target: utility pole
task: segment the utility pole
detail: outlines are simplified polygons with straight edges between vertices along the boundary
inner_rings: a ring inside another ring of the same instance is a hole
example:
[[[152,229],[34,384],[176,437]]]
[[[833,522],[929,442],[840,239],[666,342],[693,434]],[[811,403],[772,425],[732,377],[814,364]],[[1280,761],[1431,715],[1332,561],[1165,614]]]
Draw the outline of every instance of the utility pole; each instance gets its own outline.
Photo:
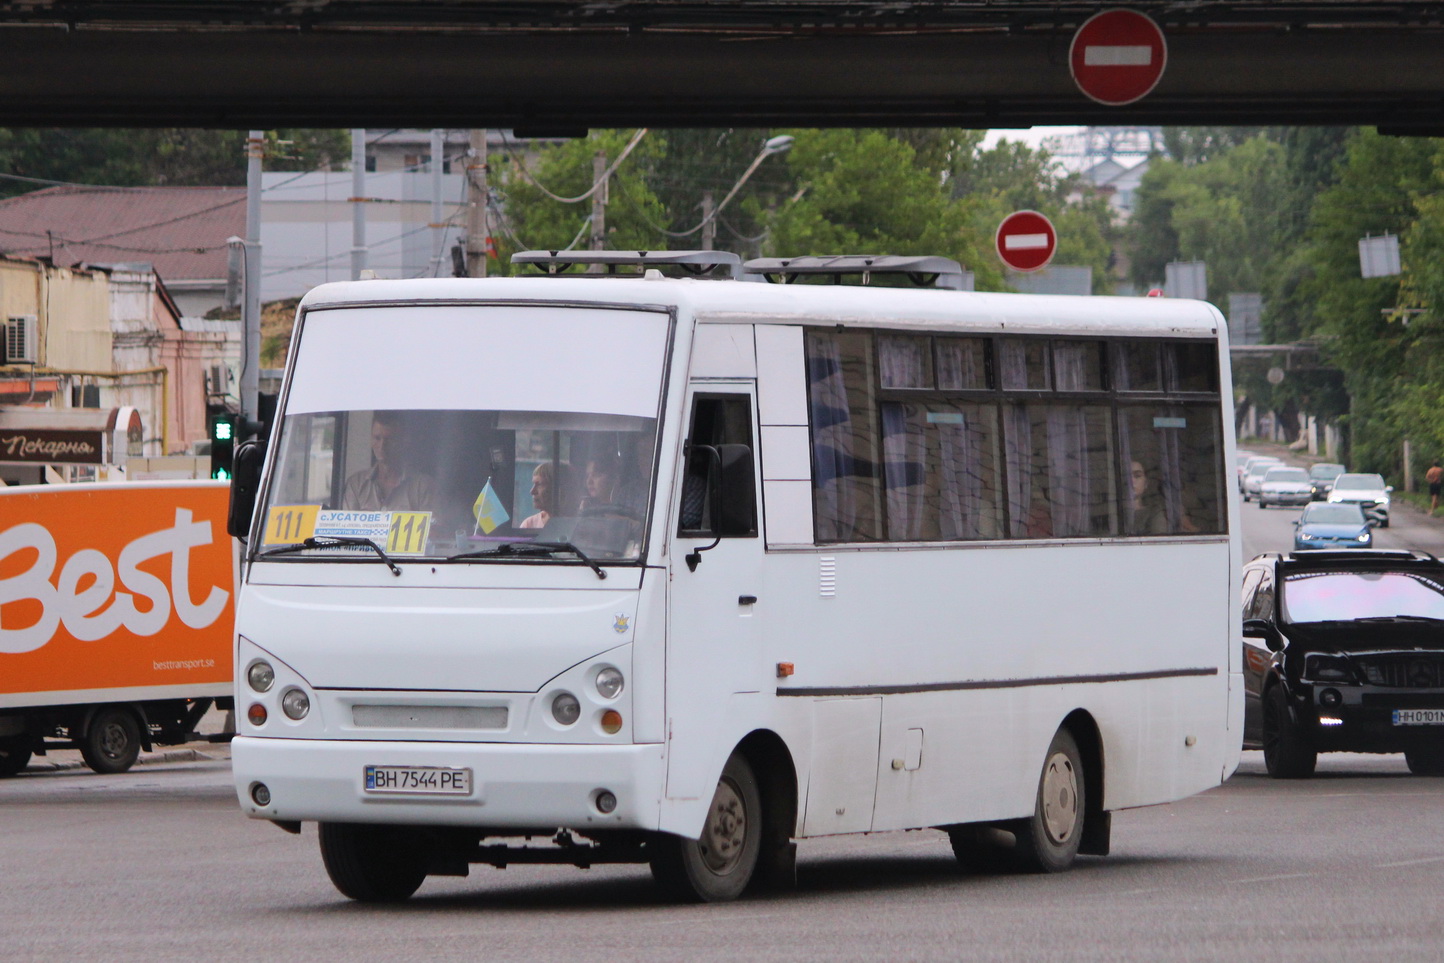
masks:
[[[591,250],[600,251],[605,249],[605,210],[608,199],[608,184],[602,183],[593,195],[590,246]],[[601,181],[607,169],[607,158],[605,152],[598,150],[594,156],[594,184]]]
[[[487,134],[485,129],[471,129],[466,171],[468,190],[468,213],[466,243],[466,276],[482,278],[487,277],[488,199],[488,171]]]
[[[351,280],[359,280],[367,264],[365,193],[365,128],[351,130],[352,146],[352,187],[353,243],[351,251]]]
[[[703,225],[701,235],[701,249],[705,251],[715,250],[716,221],[713,215],[714,211],[713,193],[709,190],[704,192],[701,207],[703,215]]]
[[[264,131],[251,130],[246,143],[247,159],[247,209],[244,269],[243,332],[243,349],[240,394],[242,419],[259,422],[258,404],[260,359],[260,289],[262,253],[260,239],[261,217],[262,163],[265,143]]]
[[[444,130],[434,127],[430,133],[430,165],[432,196],[432,213],[430,227],[432,232],[433,250],[430,265],[430,277],[441,277],[445,227],[443,220],[442,191],[442,181],[444,142]]]

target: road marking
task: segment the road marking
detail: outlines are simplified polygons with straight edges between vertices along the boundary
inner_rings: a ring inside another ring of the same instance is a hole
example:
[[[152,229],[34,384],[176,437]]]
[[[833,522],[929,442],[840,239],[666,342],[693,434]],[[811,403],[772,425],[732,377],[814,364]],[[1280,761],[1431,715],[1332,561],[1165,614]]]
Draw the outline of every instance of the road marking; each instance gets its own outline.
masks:
[[[1431,857],[1380,864],[1377,868],[1394,868],[1435,863],[1444,862],[1444,856],[1438,857]]]
[[[1312,873],[1296,873],[1234,880],[1230,882],[1236,884],[1242,884],[1307,878],[1317,875]]]

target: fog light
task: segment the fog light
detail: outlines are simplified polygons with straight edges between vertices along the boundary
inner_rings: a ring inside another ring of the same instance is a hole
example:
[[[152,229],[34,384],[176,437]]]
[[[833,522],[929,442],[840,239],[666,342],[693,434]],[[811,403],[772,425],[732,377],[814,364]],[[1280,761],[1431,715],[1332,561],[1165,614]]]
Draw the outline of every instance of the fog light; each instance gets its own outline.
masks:
[[[247,679],[250,686],[257,692],[265,692],[270,690],[275,680],[275,674],[272,666],[263,659],[252,664],[247,671]]]
[[[254,783],[251,787],[250,793],[253,800],[258,806],[267,807],[271,804],[271,793],[268,787],[262,783]]]
[[[1338,726],[1343,725],[1343,720],[1337,717],[1323,716],[1319,716],[1319,722],[1321,726]]]
[[[577,722],[580,716],[580,704],[576,697],[569,693],[563,692],[555,696],[552,702],[551,709],[554,719],[563,726],[569,726]]]
[[[298,721],[304,718],[309,712],[310,707],[309,698],[302,690],[293,688],[287,691],[282,698],[282,709],[286,716],[293,720]]]
[[[264,706],[259,703],[253,703],[249,708],[247,712],[247,718],[251,725],[258,727],[264,725],[268,717],[268,713]]]
[[[595,804],[598,811],[603,814],[610,814],[616,809],[617,803],[617,798],[612,792],[604,790],[598,793],[595,800]]]
[[[1323,690],[1320,694],[1320,703],[1325,706],[1332,707],[1340,705],[1342,701],[1342,697],[1338,690],[1329,688]]]
[[[615,710],[607,710],[602,715],[600,721],[600,726],[604,733],[609,734],[615,734],[621,730],[623,722],[621,714]]]

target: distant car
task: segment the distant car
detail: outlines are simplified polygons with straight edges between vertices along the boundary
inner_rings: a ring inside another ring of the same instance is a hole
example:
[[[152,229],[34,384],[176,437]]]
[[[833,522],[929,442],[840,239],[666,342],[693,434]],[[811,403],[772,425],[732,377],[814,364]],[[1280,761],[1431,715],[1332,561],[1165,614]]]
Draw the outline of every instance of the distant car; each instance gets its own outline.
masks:
[[[1239,449],[1236,453],[1236,480],[1239,485],[1241,490],[1243,475],[1249,459],[1256,457],[1256,453]]]
[[[1422,552],[1357,550],[1261,555],[1243,567],[1243,656],[1245,695],[1244,747],[1262,749],[1270,777],[1305,778],[1313,773],[1319,752],[1404,753],[1410,771],[1418,775],[1444,776],[1444,562]]]
[[[1258,491],[1258,502],[1261,509],[1272,505],[1304,505],[1310,502],[1312,495],[1312,488],[1307,471],[1302,468],[1282,466],[1277,466],[1268,469],[1261,478]]]
[[[1327,497],[1328,503],[1350,503],[1360,505],[1366,516],[1377,520],[1381,527],[1388,528],[1392,487],[1385,484],[1383,477],[1379,474],[1361,473],[1343,473],[1335,479],[1333,488]]]
[[[1316,501],[1324,501],[1332,489],[1335,479],[1346,471],[1345,465],[1333,463],[1317,463],[1309,468],[1309,476],[1312,483],[1312,499]]]
[[[1374,523],[1365,517],[1361,508],[1354,504],[1309,503],[1295,522],[1294,551],[1371,547],[1373,542],[1372,529]]]
[[[1249,501],[1250,497],[1258,494],[1260,484],[1264,473],[1271,468],[1282,466],[1282,460],[1271,456],[1257,456],[1248,462],[1241,483],[1241,491],[1244,497],[1244,501]]]

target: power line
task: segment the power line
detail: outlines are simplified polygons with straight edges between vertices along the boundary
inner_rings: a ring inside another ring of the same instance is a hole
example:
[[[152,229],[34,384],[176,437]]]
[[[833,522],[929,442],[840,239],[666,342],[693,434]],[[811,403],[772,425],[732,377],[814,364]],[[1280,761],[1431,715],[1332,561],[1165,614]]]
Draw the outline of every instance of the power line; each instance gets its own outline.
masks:
[[[578,196],[569,198],[558,195],[541,185],[527,169],[521,158],[516,155],[511,146],[510,138],[502,131],[503,146],[521,174],[526,180],[548,197],[562,203],[579,203],[592,197],[608,180],[648,131],[648,128],[639,128],[631,140],[612,164],[592,185],[586,192]]]

